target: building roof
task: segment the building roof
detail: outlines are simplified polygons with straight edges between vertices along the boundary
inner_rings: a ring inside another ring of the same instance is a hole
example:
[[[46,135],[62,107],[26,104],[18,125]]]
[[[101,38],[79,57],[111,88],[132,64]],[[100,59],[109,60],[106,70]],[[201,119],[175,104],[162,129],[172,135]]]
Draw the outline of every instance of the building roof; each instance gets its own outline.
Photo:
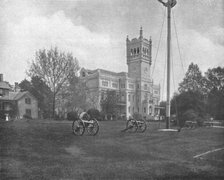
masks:
[[[8,82],[2,81],[0,83],[0,88],[3,89],[11,89],[11,88]]]
[[[9,95],[7,96],[0,97],[0,100],[17,100],[21,99],[24,95],[29,94],[32,96],[34,96],[27,91],[24,91],[22,92],[9,92]]]

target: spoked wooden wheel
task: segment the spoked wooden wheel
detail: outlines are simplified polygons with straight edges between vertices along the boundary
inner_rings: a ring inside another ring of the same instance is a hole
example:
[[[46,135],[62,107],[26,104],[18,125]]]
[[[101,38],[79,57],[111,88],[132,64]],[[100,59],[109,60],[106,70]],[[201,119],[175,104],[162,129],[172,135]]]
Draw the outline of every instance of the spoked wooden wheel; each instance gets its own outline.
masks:
[[[147,127],[146,122],[142,120],[141,119],[138,123],[138,131],[142,133],[145,132],[145,131]]]
[[[72,126],[72,130],[74,134],[79,136],[83,135],[83,134],[85,131],[85,127],[82,121],[83,120],[77,119],[79,120],[74,120]]]
[[[92,119],[86,124],[86,128],[89,135],[93,135],[93,136],[97,134],[99,130],[99,126],[98,121],[94,118]]]
[[[137,123],[134,119],[129,119],[126,124],[126,127],[127,131],[132,132],[136,132],[138,128]]]

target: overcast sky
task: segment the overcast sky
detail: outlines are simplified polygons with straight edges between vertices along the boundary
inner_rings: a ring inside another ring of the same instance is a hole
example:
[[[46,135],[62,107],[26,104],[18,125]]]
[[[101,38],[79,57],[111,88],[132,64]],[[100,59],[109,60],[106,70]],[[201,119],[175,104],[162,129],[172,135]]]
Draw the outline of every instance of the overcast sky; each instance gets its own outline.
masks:
[[[117,72],[123,71],[127,71],[126,58],[126,35],[131,39],[139,36],[139,30],[142,25],[143,29],[143,36],[146,38],[152,37],[153,47],[153,66],[155,63],[155,68],[153,76],[154,83],[164,85],[164,69],[166,57],[166,19],[163,28],[161,42],[157,58],[155,58],[161,29],[165,11],[163,6],[156,0],[49,0],[0,0],[0,73],[4,73],[4,79],[12,84],[15,82],[20,82],[27,77],[25,72],[28,68],[31,61],[34,57],[36,50],[56,46],[61,50],[68,52],[72,52],[74,57],[78,59],[81,67],[92,69],[101,68]],[[183,78],[188,66],[192,62],[198,64],[202,72],[206,71],[209,68],[220,66],[224,67],[224,0],[177,0],[177,4],[172,10],[176,25],[182,60],[180,60],[173,21],[172,22],[172,57],[174,84],[171,86],[172,92],[178,88],[178,84]]]

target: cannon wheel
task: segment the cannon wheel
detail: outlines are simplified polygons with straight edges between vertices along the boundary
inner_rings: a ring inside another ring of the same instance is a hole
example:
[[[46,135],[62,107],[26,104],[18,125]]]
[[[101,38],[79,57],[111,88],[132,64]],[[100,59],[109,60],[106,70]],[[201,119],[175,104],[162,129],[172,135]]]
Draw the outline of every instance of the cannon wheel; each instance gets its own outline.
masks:
[[[89,122],[86,126],[87,131],[89,135],[93,135],[93,136],[97,134],[99,130],[99,125],[98,121],[94,118],[90,120],[90,124]]]
[[[126,124],[126,127],[127,131],[132,132],[136,132],[138,128],[137,123],[134,119],[129,119]]]
[[[142,120],[141,119],[138,123],[138,131],[142,133],[145,132],[145,131],[147,127],[146,122]]]
[[[72,126],[73,135],[74,134],[80,136],[82,136],[83,135],[85,131],[85,127],[83,122],[81,121],[83,120],[78,119],[76,120],[74,120]]]

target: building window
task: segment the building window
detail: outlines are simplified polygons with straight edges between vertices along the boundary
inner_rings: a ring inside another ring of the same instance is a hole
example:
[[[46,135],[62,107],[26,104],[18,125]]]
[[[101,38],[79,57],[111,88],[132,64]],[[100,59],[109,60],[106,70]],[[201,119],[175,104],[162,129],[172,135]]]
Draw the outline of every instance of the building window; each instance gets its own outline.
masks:
[[[139,54],[139,46],[137,49],[137,54]]]
[[[27,104],[31,104],[31,99],[29,98],[25,98],[25,103]]]
[[[130,53],[132,57],[133,53],[133,49],[131,49],[131,53]]]
[[[134,84],[129,84],[129,89],[134,89]]]
[[[82,72],[82,77],[85,77],[85,72]]]
[[[125,84],[121,84],[121,88],[125,88]]]
[[[134,54],[136,54],[136,48],[134,48]]]
[[[147,90],[147,84],[144,84],[144,90]]]
[[[26,109],[26,115],[30,116],[31,118],[31,109]]]
[[[135,100],[135,95],[133,95],[133,103]]]
[[[125,101],[125,97],[123,93],[121,96],[121,101]]]
[[[130,101],[130,93],[128,96],[128,101]]]
[[[0,89],[0,96],[3,96],[3,89]]]
[[[144,107],[144,113],[146,113],[146,107]]]
[[[114,88],[118,88],[118,84],[116,83],[112,83],[112,87]]]
[[[102,81],[102,86],[107,87],[108,87],[109,83],[108,81]]]
[[[138,83],[137,86],[138,90],[140,87],[140,85]]]
[[[129,114],[130,113],[130,109],[131,109],[129,105],[128,110]]]
[[[156,90],[155,89],[154,94],[158,94],[158,91]]]
[[[138,114],[139,112],[139,106],[138,108]]]
[[[134,107],[132,109],[133,111],[133,115],[134,113]]]

